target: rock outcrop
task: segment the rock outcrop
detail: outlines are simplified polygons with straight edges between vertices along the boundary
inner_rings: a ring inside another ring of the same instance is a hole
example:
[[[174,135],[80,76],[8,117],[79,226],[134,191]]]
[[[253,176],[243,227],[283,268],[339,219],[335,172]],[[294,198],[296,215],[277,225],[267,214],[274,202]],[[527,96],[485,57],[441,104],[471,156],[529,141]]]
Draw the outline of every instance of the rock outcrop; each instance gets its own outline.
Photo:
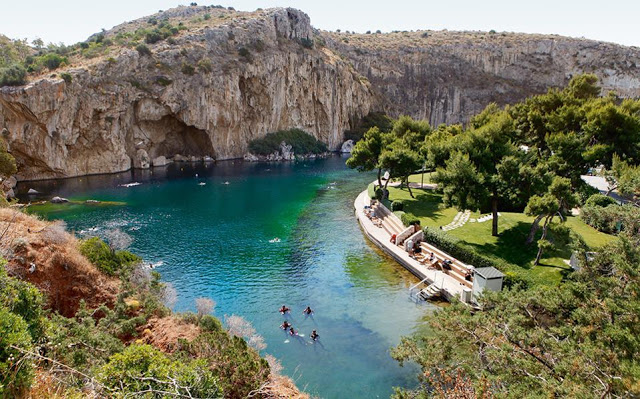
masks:
[[[623,97],[640,97],[640,49],[595,41],[550,35],[474,32],[423,31],[359,35],[340,33],[325,33],[328,46],[352,62],[357,71],[367,78],[380,101],[375,107],[393,117],[404,115],[427,120],[433,125],[465,122],[492,102],[502,105],[518,102],[531,95],[544,93],[551,87],[564,87],[572,76],[583,73],[596,73],[605,92],[612,91]]]
[[[43,77],[23,87],[3,87],[0,92],[0,130],[6,129],[4,136],[19,165],[18,180],[64,177],[126,170],[132,167],[146,168],[161,155],[170,158],[179,153],[187,159],[201,160],[208,156],[217,160],[243,157],[250,140],[274,131],[295,127],[305,130],[335,150],[341,146],[343,133],[356,120],[370,111],[373,95],[368,84],[343,60],[326,47],[302,45],[306,41],[313,43],[314,35],[308,16],[300,11],[280,8],[264,11],[249,19],[237,12],[227,23],[212,27],[206,26],[187,30],[172,38],[173,45],[163,41],[149,46],[153,55],[143,55],[134,49],[122,48],[117,55],[83,67],[69,68],[71,83],[57,77]],[[112,38],[122,27],[116,27],[106,35]],[[199,11],[204,15],[204,7],[185,7]]]
[[[404,114],[429,120],[431,124],[464,122],[492,101],[502,105],[566,84],[572,75],[591,71],[600,76],[604,88],[626,97],[640,97],[640,49],[556,36],[467,32],[403,32],[367,35],[314,31],[306,14],[297,10],[280,8],[246,13],[223,10],[214,15],[210,24],[193,25],[170,39],[147,45],[152,55],[121,45],[106,56],[74,63],[64,71],[73,77],[66,81],[55,75],[42,76],[23,87],[0,89],[0,129],[19,165],[18,180],[52,178],[122,171],[132,167],[147,168],[162,160],[209,161],[243,157],[251,140],[279,129],[301,128],[327,144],[331,150],[341,150],[344,130],[352,128],[357,120],[371,111],[384,111],[394,117]],[[214,11],[203,7],[180,7],[152,16],[156,19],[192,21]],[[119,35],[148,25],[148,17],[115,27],[104,35],[115,42]]]

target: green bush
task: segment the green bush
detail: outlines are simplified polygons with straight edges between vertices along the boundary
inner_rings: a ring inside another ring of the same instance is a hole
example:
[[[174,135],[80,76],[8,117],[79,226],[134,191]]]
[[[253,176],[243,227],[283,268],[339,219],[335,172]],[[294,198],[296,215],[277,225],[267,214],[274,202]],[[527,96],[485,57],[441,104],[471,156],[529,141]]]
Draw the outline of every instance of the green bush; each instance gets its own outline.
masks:
[[[164,39],[164,38],[160,32],[156,31],[148,32],[145,36],[145,42],[148,44],[153,44],[158,42]]]
[[[183,61],[181,69],[182,73],[186,75],[191,76],[195,74],[195,68],[191,65]]]
[[[590,206],[605,207],[609,205],[617,205],[617,202],[614,198],[598,193],[590,196],[584,205],[586,206]]]
[[[375,198],[380,201],[382,201],[385,197],[385,190],[379,187],[375,189]]]
[[[301,38],[300,40],[300,44],[305,48],[309,49],[313,48],[314,44],[313,40],[309,38]]]
[[[50,70],[55,70],[63,64],[68,63],[66,58],[54,53],[48,53],[40,58],[40,63],[46,67]]]
[[[60,74],[60,77],[68,84],[72,82],[72,75],[66,72],[64,72]]]
[[[19,316],[0,306],[0,397],[4,398],[21,397],[23,392],[30,386],[33,378],[33,362],[31,356],[26,356],[19,350],[14,348],[19,348],[23,350],[30,350],[32,346],[31,337],[28,331],[27,323]]]
[[[140,45],[136,46],[136,49],[141,56],[151,56],[152,54],[151,50],[145,45],[143,44],[138,44]]]
[[[292,146],[292,149],[295,154],[321,154],[328,150],[326,145],[309,134],[299,129],[293,129],[280,131],[268,134],[261,138],[252,140],[249,144],[249,151],[254,154],[267,155],[280,150],[280,145],[283,141],[287,144]]]
[[[5,86],[17,86],[22,85],[26,83],[26,71],[24,67],[18,64],[13,64],[8,67],[4,68],[0,68],[0,87]]]
[[[98,380],[107,387],[117,392],[120,396],[125,397],[147,391],[162,392],[170,392],[170,396],[191,397],[217,397],[221,396],[215,377],[206,365],[204,360],[195,360],[187,363],[185,359],[173,361],[168,356],[149,345],[139,345],[135,344],[128,347],[121,353],[115,354],[106,365],[100,368],[98,375]]]
[[[632,234],[639,234],[640,230],[640,209],[632,205],[622,205],[612,204],[605,207],[590,205],[586,205],[581,208],[580,217],[585,223],[604,233],[615,234],[622,230],[632,232]]]
[[[404,210],[404,203],[400,200],[396,200],[391,203],[391,211],[400,211]]]
[[[44,335],[46,321],[45,321],[42,308],[44,301],[42,294],[36,287],[26,282],[8,276],[5,267],[6,261],[0,259],[0,307],[4,308],[16,315],[21,317],[23,321],[27,323],[29,333],[34,342],[38,340]]]
[[[207,58],[203,58],[197,64],[199,69],[204,72],[209,73],[213,71],[213,66],[212,62],[208,59]]]
[[[376,199],[376,188],[375,183],[370,183],[367,188],[367,192],[370,199]]]
[[[598,189],[592,186],[581,180],[580,179],[580,183],[576,190],[579,200],[580,205],[584,205],[589,198],[594,195],[600,193]]]
[[[93,237],[80,242],[80,252],[100,270],[106,274],[110,275],[121,274],[126,271],[132,266],[141,261],[138,256],[127,251],[112,251],[108,245],[98,237]]]
[[[402,222],[405,226],[416,225],[420,225],[420,220],[414,215],[410,213],[403,213],[401,216],[401,220]]]

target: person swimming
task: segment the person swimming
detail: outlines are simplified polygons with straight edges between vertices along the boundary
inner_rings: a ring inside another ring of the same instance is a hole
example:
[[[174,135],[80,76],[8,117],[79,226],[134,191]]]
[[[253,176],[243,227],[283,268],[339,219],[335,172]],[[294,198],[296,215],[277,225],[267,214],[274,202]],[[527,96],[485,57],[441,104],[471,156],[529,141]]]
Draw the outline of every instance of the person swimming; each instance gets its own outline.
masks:
[[[298,335],[298,333],[294,330],[293,326],[290,326],[290,327],[289,331],[290,335],[295,336],[293,335]]]
[[[313,341],[316,341],[319,337],[319,335],[316,330],[313,330],[310,336]]]
[[[303,314],[308,315],[310,315],[314,313],[312,309],[308,306],[303,310]]]
[[[285,320],[280,327],[284,330],[286,331],[290,326],[291,328],[291,324],[286,320]]]
[[[283,314],[290,312],[290,308],[287,307],[283,304],[279,311],[282,315]]]

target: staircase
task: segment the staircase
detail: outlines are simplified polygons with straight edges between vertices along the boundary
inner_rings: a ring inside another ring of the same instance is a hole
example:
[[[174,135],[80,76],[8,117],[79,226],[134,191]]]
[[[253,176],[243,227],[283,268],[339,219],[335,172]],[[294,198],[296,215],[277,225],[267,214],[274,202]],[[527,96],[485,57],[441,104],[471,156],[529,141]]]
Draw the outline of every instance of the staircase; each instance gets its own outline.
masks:
[[[426,301],[440,295],[442,289],[439,287],[434,283],[425,288],[418,292],[418,298],[423,300]]]

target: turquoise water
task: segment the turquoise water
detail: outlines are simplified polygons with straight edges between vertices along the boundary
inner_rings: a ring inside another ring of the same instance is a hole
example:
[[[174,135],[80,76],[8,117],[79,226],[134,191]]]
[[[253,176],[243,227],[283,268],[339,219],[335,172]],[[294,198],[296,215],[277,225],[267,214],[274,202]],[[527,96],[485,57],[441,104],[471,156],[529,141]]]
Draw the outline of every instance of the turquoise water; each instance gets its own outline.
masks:
[[[70,198],[121,201],[127,205],[95,207],[68,204],[47,212],[46,217],[66,220],[69,228],[78,232],[119,227],[135,238],[131,249],[150,263],[159,264],[157,269],[178,291],[177,311],[195,310],[195,298],[210,297],[217,302],[215,313],[219,318],[236,313],[250,321],[268,344],[262,354],[272,354],[282,361],[285,374],[293,378],[301,389],[324,398],[356,398],[389,397],[393,386],[411,387],[417,384],[417,368],[410,365],[402,368],[390,358],[389,348],[399,342],[400,337],[415,332],[433,305],[416,305],[408,299],[407,289],[416,279],[373,247],[363,236],[353,213],[353,200],[374,176],[351,171],[344,166],[344,159],[338,156],[327,159],[288,164],[251,164],[229,161],[207,166],[173,165],[161,170],[23,184],[18,189],[23,192],[32,187],[49,196],[58,195]],[[285,317],[306,337],[290,338],[279,327],[284,318],[276,311],[283,303],[292,308],[292,315]],[[320,341],[312,345],[307,337],[313,328],[318,330]],[[309,304],[316,314],[305,319],[301,312]],[[117,185],[133,181],[143,184],[127,188]],[[269,242],[277,236],[281,242]]]

